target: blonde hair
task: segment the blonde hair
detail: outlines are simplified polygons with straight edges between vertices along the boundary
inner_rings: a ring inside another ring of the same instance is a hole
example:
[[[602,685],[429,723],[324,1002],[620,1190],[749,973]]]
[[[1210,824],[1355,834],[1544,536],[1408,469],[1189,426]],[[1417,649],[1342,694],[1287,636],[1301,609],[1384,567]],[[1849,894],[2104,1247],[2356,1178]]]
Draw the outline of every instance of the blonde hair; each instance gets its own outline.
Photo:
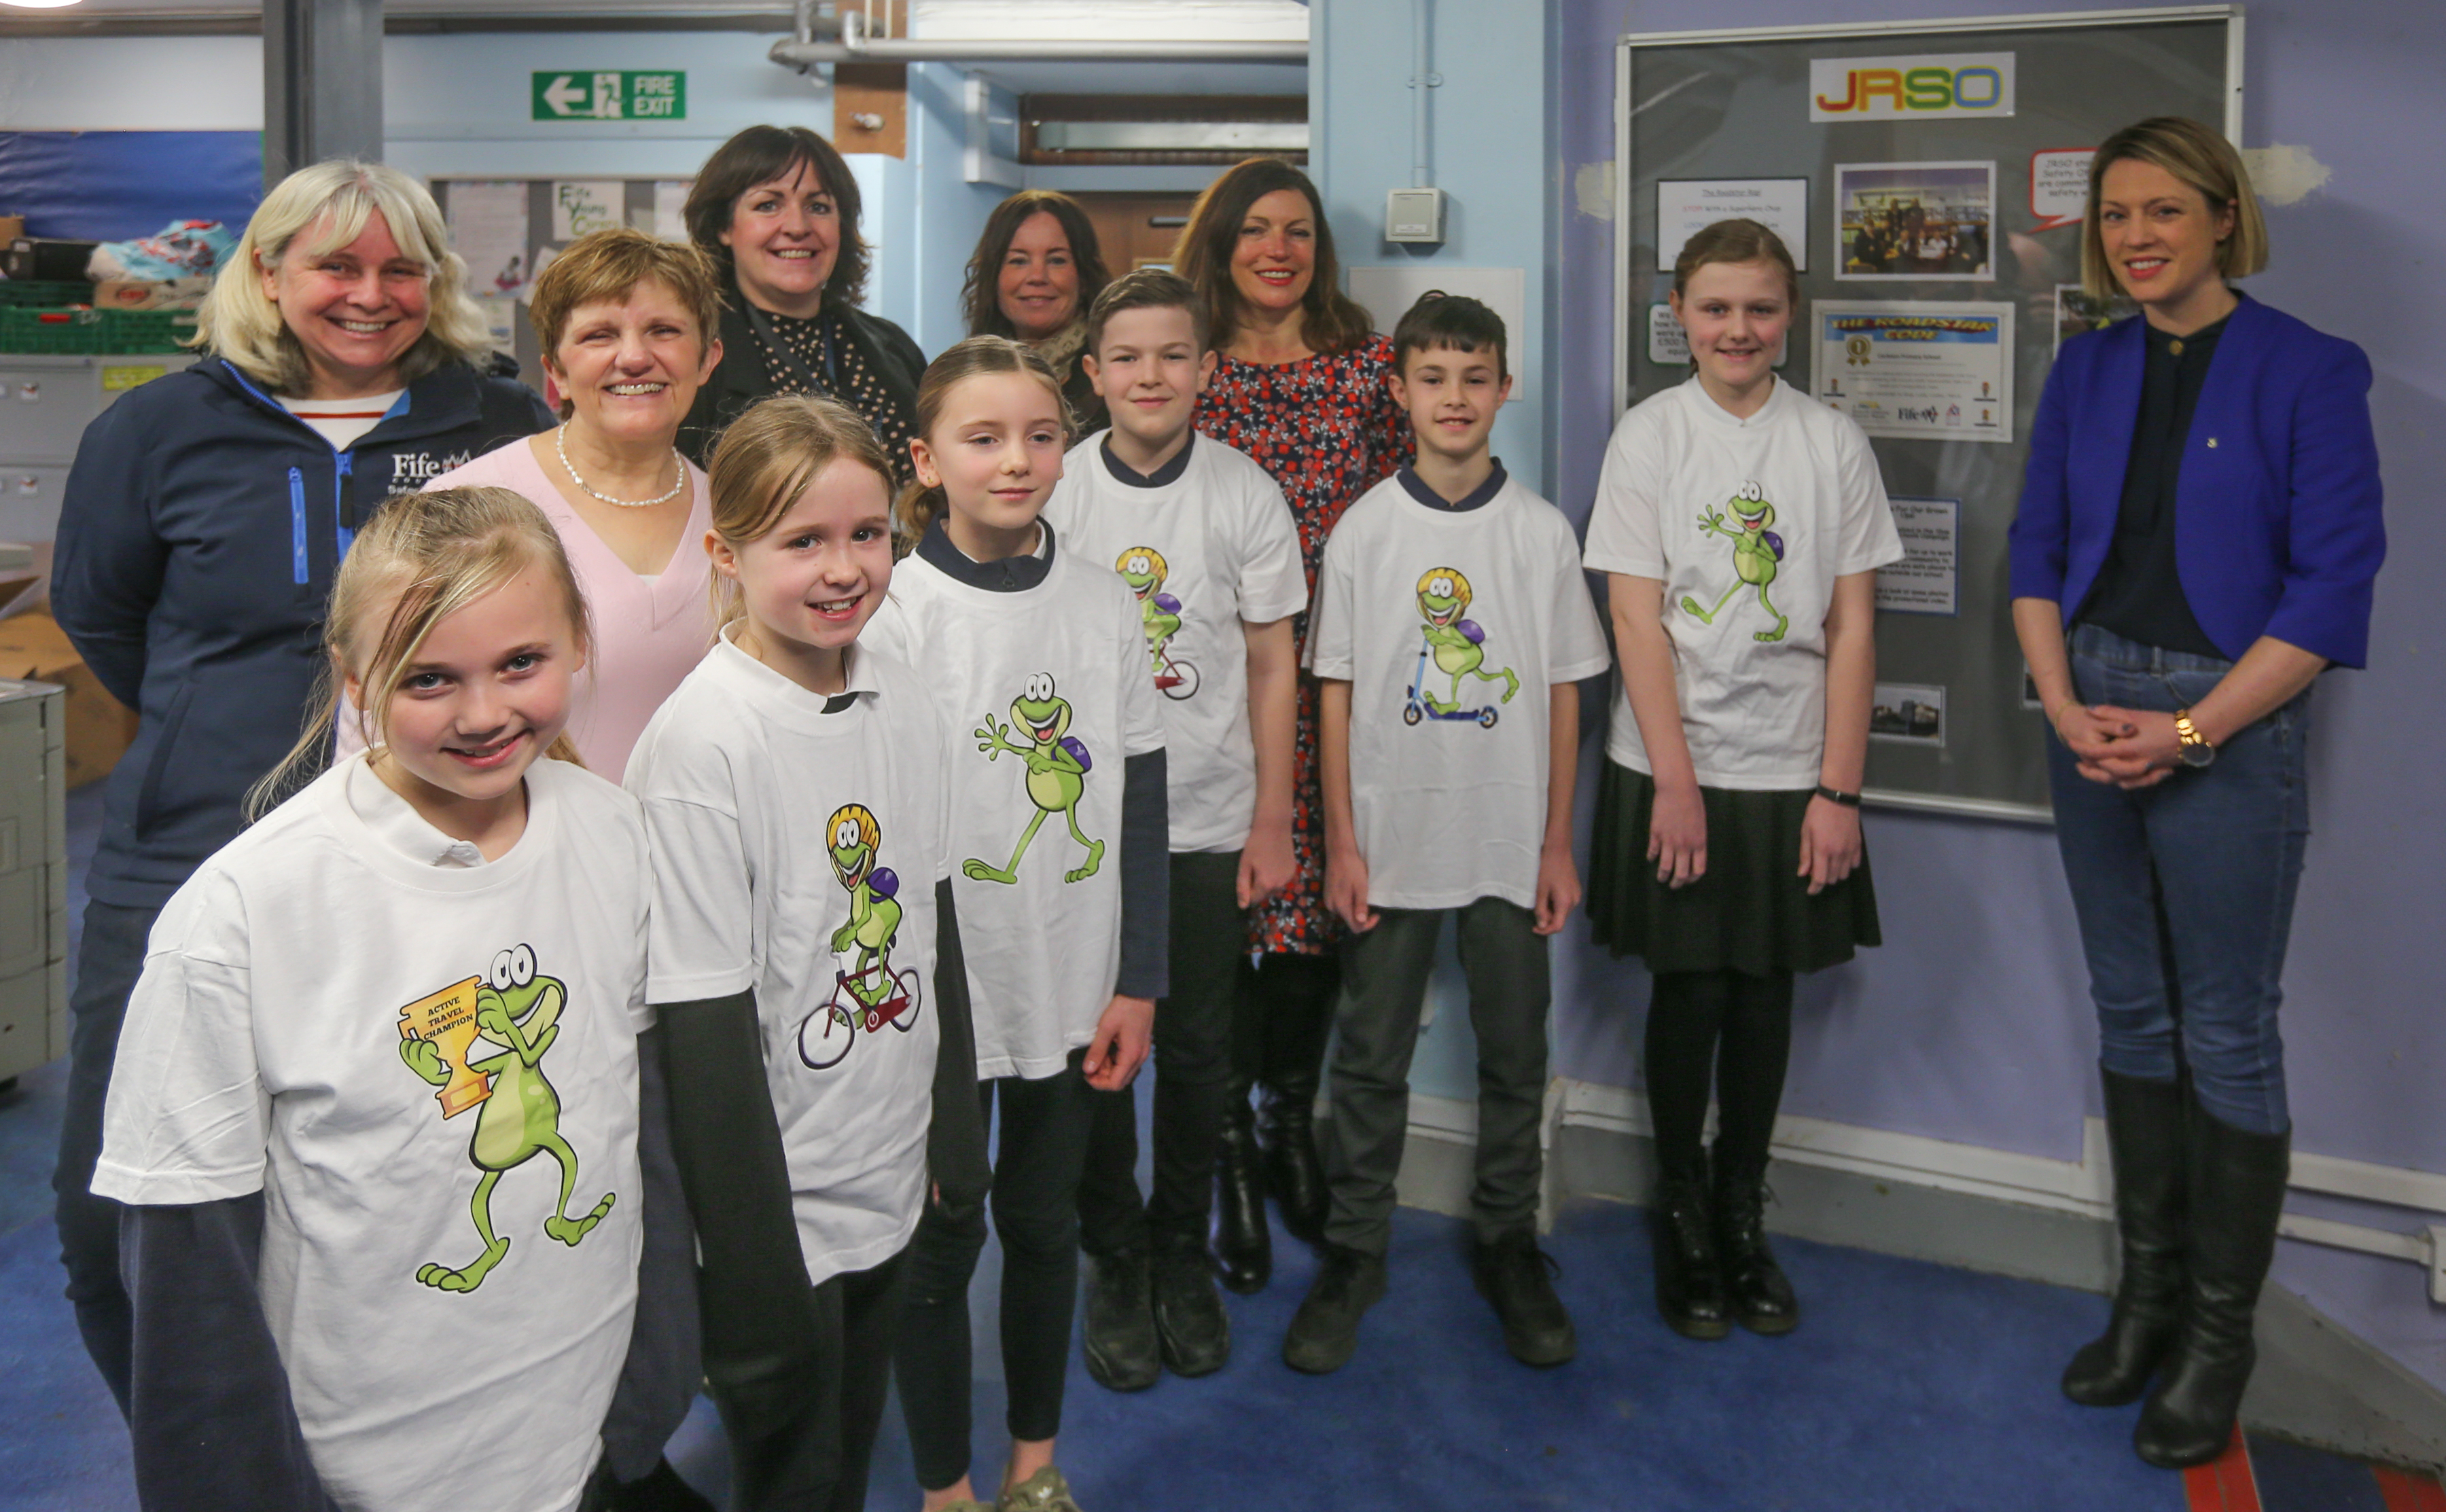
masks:
[[[1007,337],[984,335],[969,337],[943,352],[928,365],[920,381],[915,401],[915,434],[932,447],[931,434],[952,391],[961,383],[975,377],[1016,374],[1033,377],[1046,387],[1056,405],[1066,442],[1076,430],[1058,375],[1034,348]],[[913,478],[901,491],[896,505],[905,549],[913,549],[948,504],[941,485],[926,485]]]
[[[384,501],[345,557],[331,589],[324,623],[324,659],[307,728],[282,762],[247,793],[247,817],[259,818],[317,773],[331,746],[348,669],[354,668],[365,699],[357,712],[359,733],[369,750],[386,743],[388,706],[429,635],[440,621],[529,569],[540,568],[558,592],[581,653],[593,644],[588,607],[555,529],[534,504],[505,488],[472,487],[397,495]],[[555,758],[584,765],[565,733],[545,753]],[[374,615],[387,604],[376,635],[365,644]]]
[[[2106,171],[2117,162],[2135,159],[2158,167],[2203,196],[2212,215],[2230,207],[2235,216],[2232,232],[2218,241],[2215,257],[2218,273],[2229,281],[2264,271],[2268,258],[2268,235],[2262,211],[2238,150],[2220,134],[2189,118],[2165,116],[2148,119],[2115,133],[2098,147],[2090,164],[2089,196],[2081,239],[2081,281],[2083,291],[2096,300],[2109,300],[2122,293],[2104,251],[2101,221],[2101,188]]]
[[[805,395],[781,395],[761,400],[724,429],[707,467],[711,528],[734,551],[766,535],[833,462],[846,458],[877,474],[888,499],[894,479],[887,455],[865,418],[836,401]],[[745,616],[743,594],[738,583],[718,571],[711,574],[711,604],[716,625],[724,628]]]
[[[189,345],[211,350],[277,395],[298,395],[310,384],[304,351],[262,287],[261,267],[277,266],[304,232],[319,226],[319,234],[302,251],[318,257],[353,242],[379,213],[403,253],[425,267],[429,280],[425,327],[399,363],[401,381],[412,382],[451,361],[475,363],[490,350],[488,324],[468,294],[465,264],[448,246],[446,225],[431,196],[414,179],[383,164],[339,158],[292,172],[265,196],[231,254],[224,260],[198,314],[197,333]]]
[[[556,353],[574,312],[589,304],[624,302],[644,283],[657,282],[668,288],[696,322],[701,353],[718,337],[722,304],[721,286],[712,260],[691,243],[667,241],[625,226],[587,233],[571,244],[535,281],[529,310],[545,365],[556,374],[564,371]],[[564,400],[561,413],[566,419],[571,405]]]
[[[1757,220],[1734,218],[1712,222],[1690,237],[1674,262],[1672,287],[1674,293],[1686,297],[1688,282],[1700,268],[1714,264],[1770,263],[1781,269],[1796,315],[1800,299],[1799,281],[1795,260],[1778,233]]]

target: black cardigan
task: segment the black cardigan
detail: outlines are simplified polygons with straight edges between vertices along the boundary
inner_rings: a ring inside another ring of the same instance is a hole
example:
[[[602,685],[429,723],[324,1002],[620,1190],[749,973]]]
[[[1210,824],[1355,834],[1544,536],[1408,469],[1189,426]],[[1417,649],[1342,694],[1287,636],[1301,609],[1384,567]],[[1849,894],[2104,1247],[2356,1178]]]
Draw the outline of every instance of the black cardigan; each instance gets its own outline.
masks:
[[[680,430],[677,445],[693,462],[705,467],[722,430],[748,407],[776,391],[767,373],[759,343],[745,314],[743,297],[733,281],[726,283],[719,331],[725,355],[707,383],[701,388]],[[842,329],[913,433],[916,391],[928,360],[913,340],[897,325],[852,307],[835,308]]]

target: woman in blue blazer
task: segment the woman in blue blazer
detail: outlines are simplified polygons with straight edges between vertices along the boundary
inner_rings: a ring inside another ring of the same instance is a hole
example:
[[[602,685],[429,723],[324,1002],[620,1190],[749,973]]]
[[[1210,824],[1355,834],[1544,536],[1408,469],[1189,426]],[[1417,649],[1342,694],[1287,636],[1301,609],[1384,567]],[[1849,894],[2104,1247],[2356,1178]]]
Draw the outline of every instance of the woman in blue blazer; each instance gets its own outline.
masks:
[[[2384,551],[2379,466],[2366,400],[2372,371],[2361,349],[2241,295],[2227,283],[2265,266],[2266,228],[2235,149],[2197,121],[2159,117],[2112,136],[2094,158],[2083,245],[2083,285],[2097,296],[2122,290],[2142,316],[2065,343],[2041,399],[2011,548],[2015,628],[2054,731],[2049,756],[2059,839],[2099,1014],[2102,1073],[2123,1263],[2109,1326],[2065,1370],[2063,1391],[2087,1405],[2128,1404],[2157,1379],[2134,1437],[2142,1458],[2172,1468],[2208,1462],[2225,1449],[2253,1361],[2250,1319],[2272,1253],[2287,1179],[2289,1129],[2277,1021],[2282,964],[2308,826],[2304,756],[2312,682],[2326,666],[2364,664],[2374,579]]]

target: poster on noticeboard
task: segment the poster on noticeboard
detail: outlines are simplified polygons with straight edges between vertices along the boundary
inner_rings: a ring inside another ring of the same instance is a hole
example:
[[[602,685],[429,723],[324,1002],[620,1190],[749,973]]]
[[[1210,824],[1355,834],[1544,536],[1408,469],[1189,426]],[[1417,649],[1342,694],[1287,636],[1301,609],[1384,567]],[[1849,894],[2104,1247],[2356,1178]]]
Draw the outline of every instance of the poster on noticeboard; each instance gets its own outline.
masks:
[[[1811,308],[1814,398],[1853,420],[1871,437],[2007,443],[2013,441],[2013,306],[2000,302],[1819,301]]]

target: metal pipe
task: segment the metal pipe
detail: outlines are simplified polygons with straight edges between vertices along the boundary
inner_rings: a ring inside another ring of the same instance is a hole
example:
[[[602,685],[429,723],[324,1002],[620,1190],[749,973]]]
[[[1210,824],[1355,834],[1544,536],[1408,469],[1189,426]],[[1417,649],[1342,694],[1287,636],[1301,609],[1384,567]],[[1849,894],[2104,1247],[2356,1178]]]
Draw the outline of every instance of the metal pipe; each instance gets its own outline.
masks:
[[[1431,71],[1431,47],[1432,0],[1413,0],[1414,54],[1411,85],[1413,92],[1413,188],[1430,188],[1433,181],[1430,140],[1431,120],[1429,89],[1441,82]]]
[[[844,40],[840,43],[776,42],[768,55],[773,62],[795,68],[839,63],[933,62],[950,63],[1110,61],[1157,63],[1239,63],[1305,65],[1310,51],[1306,41],[1140,41],[1123,42],[1018,40],[935,41],[865,38],[853,11],[842,14]]]

